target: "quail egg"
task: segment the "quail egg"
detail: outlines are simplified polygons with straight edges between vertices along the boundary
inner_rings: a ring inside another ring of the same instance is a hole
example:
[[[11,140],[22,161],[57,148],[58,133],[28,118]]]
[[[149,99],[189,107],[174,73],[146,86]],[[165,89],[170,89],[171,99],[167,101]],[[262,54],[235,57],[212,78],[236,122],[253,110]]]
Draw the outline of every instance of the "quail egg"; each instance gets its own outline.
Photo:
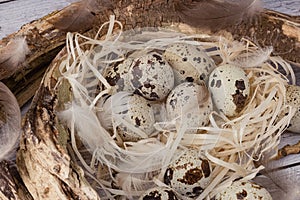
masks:
[[[146,191],[139,199],[140,200],[178,200],[175,193],[170,189],[166,187],[155,187]]]
[[[166,104],[167,115],[169,120],[177,119],[184,121],[189,129],[185,133],[197,133],[197,127],[204,126],[209,123],[209,115],[213,109],[212,100],[209,92],[206,86],[202,80],[201,84],[190,82],[186,82],[182,83],[174,88],[167,97]]]
[[[176,43],[168,46],[165,51],[163,55],[164,57],[172,67],[174,71],[175,81],[176,85],[183,82],[197,82],[200,80],[204,80],[206,83],[210,73],[216,66],[214,62],[208,55],[202,47],[184,43]]]
[[[231,186],[226,188],[226,189],[219,193],[215,196],[215,200],[272,200],[272,198],[269,192],[264,188],[259,185],[256,184],[248,181],[249,182],[239,181],[235,181]]]
[[[248,77],[244,70],[239,67],[228,64],[225,64],[214,69],[209,77],[209,90],[211,91],[212,97],[214,104],[219,111],[224,113],[227,117],[234,117],[245,107],[247,99],[249,95],[250,91],[250,86]]]
[[[143,138],[146,138],[155,130],[153,126],[155,122],[154,115],[151,105],[147,100],[142,97],[138,95],[125,92],[119,92],[109,97],[104,103],[97,106],[101,110],[96,113],[99,119],[104,128],[111,130],[115,127],[117,128],[119,136],[125,141],[136,141]]]
[[[134,59],[130,69],[129,75],[130,83],[133,89],[134,89],[134,93],[138,94],[150,100],[161,100],[165,99],[168,94],[174,86],[174,76],[173,71],[171,67],[158,52],[151,52],[147,54]]]
[[[300,86],[292,85],[286,85],[286,96],[287,104],[297,109],[297,110],[295,114],[291,120],[288,128],[286,129],[292,132],[299,133],[300,133]]]
[[[208,160],[203,156],[199,150],[193,149],[189,149],[180,156],[180,157],[171,163],[166,170],[164,177],[164,183],[168,185],[183,196],[196,197],[201,194],[204,189],[206,188],[210,181],[211,177],[211,170],[212,172],[211,166]]]
[[[109,84],[112,86],[112,90],[111,94],[115,94],[116,92],[125,91],[131,92],[134,90],[133,89],[130,84],[128,74],[128,72],[133,61],[133,59],[129,58],[120,63],[121,62],[119,62],[112,66],[105,72],[104,76]]]

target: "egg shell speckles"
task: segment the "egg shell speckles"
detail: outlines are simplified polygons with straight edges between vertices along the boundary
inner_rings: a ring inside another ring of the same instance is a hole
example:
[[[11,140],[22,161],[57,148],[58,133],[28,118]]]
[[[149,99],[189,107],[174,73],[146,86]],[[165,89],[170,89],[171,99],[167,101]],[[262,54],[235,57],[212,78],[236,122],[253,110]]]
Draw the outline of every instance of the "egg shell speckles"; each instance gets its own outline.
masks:
[[[182,155],[176,160],[169,165],[164,175],[164,183],[168,185],[179,193],[185,196],[192,197],[196,197],[201,194],[203,190],[207,187],[208,183],[210,182],[211,168],[209,161],[199,154],[199,151],[194,149],[189,149]]]
[[[154,126],[155,121],[154,114],[151,105],[147,100],[142,97],[138,95],[133,94],[130,98],[129,102],[128,103],[128,113],[125,114],[125,118],[124,119],[132,124],[137,128],[138,128],[144,132],[148,135],[149,135],[155,130],[153,124]],[[121,138],[125,141],[135,141],[141,139],[134,131],[128,129],[123,126],[122,125],[122,130],[120,134]]]
[[[155,130],[153,126],[155,122],[154,115],[152,108],[149,101],[140,96],[135,94],[131,94],[123,92],[120,92],[113,95],[106,100],[103,107],[109,108],[112,113],[113,122],[117,128],[119,136],[125,141],[136,141],[140,139],[145,138],[149,135]],[[144,138],[134,130],[128,128],[128,125],[124,124],[120,119],[124,120],[133,127],[136,128],[144,133]],[[99,113],[99,119],[104,118]]]
[[[175,194],[171,189],[164,187],[156,187],[148,190],[138,199],[141,200],[178,200],[178,199]]]
[[[129,59],[127,59],[120,63],[116,63],[115,65],[110,67],[105,73],[104,76],[109,84],[112,86],[112,90],[111,94],[115,94],[116,92],[125,91],[132,92],[133,90],[133,88],[131,87],[128,75],[133,59],[127,58]]]
[[[235,181],[231,186],[226,188],[225,190],[221,192],[216,195],[215,200],[272,200],[272,198],[268,191],[260,186],[256,184],[249,182]]]
[[[247,99],[249,95],[250,91],[250,87],[249,80],[244,70],[236,66],[227,64],[218,67],[212,71],[209,77],[209,89],[211,92],[213,101],[217,109],[222,112],[227,116],[231,117],[235,116],[245,107]]]
[[[291,120],[288,128],[286,129],[292,132],[299,133],[300,133],[300,86],[292,85],[287,85],[286,88],[286,96],[287,104],[297,109],[295,114]]]
[[[208,55],[202,47],[184,43],[175,43],[177,44],[172,44],[168,46],[163,55],[164,57],[172,67],[174,70],[175,84],[177,85],[183,82],[198,82],[199,80],[203,80],[207,83],[208,77],[211,72],[216,66],[214,62]]]
[[[146,55],[136,58],[132,64],[129,74],[130,82],[133,89],[134,87],[134,92],[150,100],[161,100],[165,99],[168,94],[174,86],[174,76],[173,71],[170,65],[164,60],[160,54],[155,52],[151,52]]]
[[[213,108],[211,97],[209,91],[202,80],[202,84],[198,84],[190,82],[186,82],[179,85],[174,88],[170,93],[166,101],[166,108],[169,121],[178,118],[179,122],[182,118],[187,124],[187,128],[195,128],[209,124],[209,114],[212,112]],[[185,132],[188,133],[197,133],[197,129],[190,129]]]

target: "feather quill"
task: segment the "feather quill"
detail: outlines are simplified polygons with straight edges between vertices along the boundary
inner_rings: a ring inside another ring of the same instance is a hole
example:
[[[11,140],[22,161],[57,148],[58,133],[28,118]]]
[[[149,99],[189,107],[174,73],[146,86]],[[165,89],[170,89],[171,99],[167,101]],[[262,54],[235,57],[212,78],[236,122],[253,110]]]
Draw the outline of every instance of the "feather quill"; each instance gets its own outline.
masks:
[[[13,74],[21,67],[22,67],[22,63],[25,61],[26,55],[28,55],[30,51],[26,41],[26,37],[17,37],[13,39],[6,45],[6,46],[0,49],[0,80],[7,78]]]
[[[21,131],[21,114],[19,106],[17,101],[15,97],[9,89],[1,82],[0,83],[0,161],[7,159],[12,159],[14,156],[16,152],[16,148],[18,144],[19,138]]]
[[[181,1],[175,4],[175,8],[183,21],[188,24],[199,27],[208,28],[212,30],[219,30],[226,27],[237,24],[244,20],[251,18],[262,10],[262,4],[260,0],[193,0],[191,1]]]
[[[102,0],[100,4],[99,1],[95,0],[82,0],[72,3],[68,6],[62,11],[61,11],[56,15],[47,21],[54,25],[54,27],[63,31],[70,32],[86,31],[92,27],[95,19],[96,19],[96,14],[101,12],[104,10],[112,7],[112,4],[110,0]]]

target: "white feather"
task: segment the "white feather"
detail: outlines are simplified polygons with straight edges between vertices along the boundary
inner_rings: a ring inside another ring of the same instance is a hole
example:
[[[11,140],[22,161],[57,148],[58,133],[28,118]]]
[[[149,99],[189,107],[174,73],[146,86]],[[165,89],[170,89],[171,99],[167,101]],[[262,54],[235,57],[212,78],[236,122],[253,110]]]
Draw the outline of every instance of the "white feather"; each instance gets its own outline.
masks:
[[[300,184],[300,167],[299,162],[300,164],[300,158],[298,154],[289,155],[279,159],[275,160],[265,161],[262,163],[266,168],[261,172],[267,178],[263,179],[260,177],[257,178],[258,182],[270,192],[274,200],[283,200],[281,199],[290,200],[294,200],[299,199],[300,195],[300,190],[299,192]],[[292,145],[300,138],[298,134],[288,133],[287,131],[281,138],[279,148],[280,148],[288,144]],[[271,155],[274,152],[270,152]],[[268,157],[268,155],[265,156]]]
[[[127,92],[119,92],[108,98],[102,99],[101,98],[97,106],[100,111],[96,113],[98,117],[102,126],[107,129],[112,129],[113,127],[113,122],[118,124],[114,125],[117,126],[122,122],[116,120],[123,118],[122,114],[123,112],[127,112],[130,108],[129,107],[129,103],[130,99],[129,99],[132,94]]]
[[[21,131],[21,114],[19,106],[17,101],[15,97],[7,87],[1,82],[0,83],[0,161],[4,160],[5,159],[10,159],[14,157],[16,152],[16,148],[18,144]]]
[[[61,120],[65,122],[71,131],[71,135],[78,134],[88,150],[93,154],[98,161],[117,171],[127,173],[141,173],[154,171],[160,169],[163,165],[167,165],[172,155],[172,149],[171,151],[173,137],[169,137],[169,139],[166,143],[162,143],[155,139],[143,140],[137,143],[130,144],[128,148],[124,149],[118,146],[110,135],[101,125],[94,111],[90,110],[88,106],[80,106],[73,102],[67,109],[59,113],[58,115]],[[177,146],[173,148],[176,150]]]
[[[90,107],[81,106],[77,105],[74,101],[72,104],[68,106],[69,108],[63,111],[58,114],[59,118],[67,123],[68,127],[73,127],[71,126],[75,125],[75,130],[78,135],[83,141],[89,151],[94,152],[98,146],[99,146],[103,145],[104,141],[104,140],[110,138],[106,134],[105,130],[101,127],[96,116],[94,115],[93,111],[88,108]]]
[[[134,197],[132,196],[139,196],[145,191],[155,186],[153,179],[155,177],[156,173],[142,173],[140,174],[136,173],[132,174],[128,173],[118,173],[115,180],[117,185],[124,191],[127,197],[132,198]]]
[[[30,51],[25,37],[17,37],[13,39],[12,39],[6,46],[0,49],[0,80],[7,78],[13,74],[15,72],[22,66],[21,64],[25,61],[26,55],[28,55]]]
[[[243,68],[255,67],[260,65],[265,62],[268,61],[273,50],[273,48],[272,47],[268,47],[263,49],[261,48],[254,52],[246,52],[242,54],[236,59],[231,62],[232,63]]]

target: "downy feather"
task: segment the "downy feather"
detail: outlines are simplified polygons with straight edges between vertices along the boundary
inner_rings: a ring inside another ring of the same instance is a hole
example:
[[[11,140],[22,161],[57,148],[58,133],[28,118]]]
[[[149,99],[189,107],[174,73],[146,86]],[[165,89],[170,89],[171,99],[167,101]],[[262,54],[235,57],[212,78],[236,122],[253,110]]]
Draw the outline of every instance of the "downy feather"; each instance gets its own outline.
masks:
[[[75,127],[74,127],[77,132],[78,135],[86,146],[89,151],[93,152],[99,146],[103,145],[104,141],[103,140],[108,138],[108,136],[104,135],[106,134],[101,132],[101,129],[103,129],[98,122],[98,119],[93,115],[93,111],[88,108],[90,107],[80,106],[73,102],[72,105],[69,105],[69,108],[63,111],[58,114],[59,118],[68,124],[68,127],[72,127],[72,123],[74,123]]]
[[[115,180],[117,185],[124,191],[127,197],[132,198],[135,196],[139,195],[150,188],[153,188],[155,185],[153,178],[155,177],[156,173],[144,173],[140,174],[136,173],[134,174],[122,173],[118,173]]]
[[[0,161],[7,159],[14,159],[15,154],[16,152],[16,148],[18,144],[21,131],[21,114],[19,106],[17,101],[15,97],[9,89],[1,82],[0,83]]]
[[[156,140],[142,141],[138,143],[131,144],[129,148],[125,149],[118,146],[110,135],[101,125],[95,113],[87,106],[80,106],[73,102],[69,107],[69,108],[63,111],[58,114],[60,120],[64,121],[71,130],[71,136],[73,131],[76,132],[83,142],[88,150],[97,158],[99,162],[104,164],[113,169],[121,172],[130,173],[134,172],[137,173],[151,172],[159,169],[166,163],[166,159],[171,157],[172,153],[170,149],[172,138],[171,136],[166,145]],[[153,149],[146,152],[141,151],[141,149]],[[72,130],[73,126],[75,130]]]
[[[6,46],[0,49],[0,80],[7,78],[13,74],[21,67],[23,62],[25,61],[26,55],[28,55],[30,51],[26,41],[26,37],[17,37],[8,42]]]
[[[194,0],[192,1],[184,1],[186,2],[181,1],[175,4],[175,8],[178,12],[179,15],[185,23],[190,24],[194,26],[200,27],[209,28],[213,30],[219,30],[226,27],[240,23],[241,21],[249,19],[262,10],[261,0]]]
[[[288,200],[295,200],[300,198],[300,190],[299,192],[300,184],[300,168],[298,156],[294,156],[296,163],[291,164],[289,165],[286,163],[287,159],[287,157],[277,160],[272,161],[266,164],[266,168],[263,173],[266,176],[271,179],[271,180],[278,188],[277,187],[277,192],[272,193],[272,196],[274,200],[279,200],[283,199]],[[269,186],[264,186],[267,187]]]
[[[53,24],[55,28],[68,32],[73,32],[84,31],[90,29],[93,25],[94,21],[96,18],[96,14],[106,9],[111,8],[112,5],[110,0],[102,0],[101,3],[99,1],[95,0],[82,0],[72,3],[68,6],[62,11],[60,11],[57,15],[47,20],[52,24]]]

